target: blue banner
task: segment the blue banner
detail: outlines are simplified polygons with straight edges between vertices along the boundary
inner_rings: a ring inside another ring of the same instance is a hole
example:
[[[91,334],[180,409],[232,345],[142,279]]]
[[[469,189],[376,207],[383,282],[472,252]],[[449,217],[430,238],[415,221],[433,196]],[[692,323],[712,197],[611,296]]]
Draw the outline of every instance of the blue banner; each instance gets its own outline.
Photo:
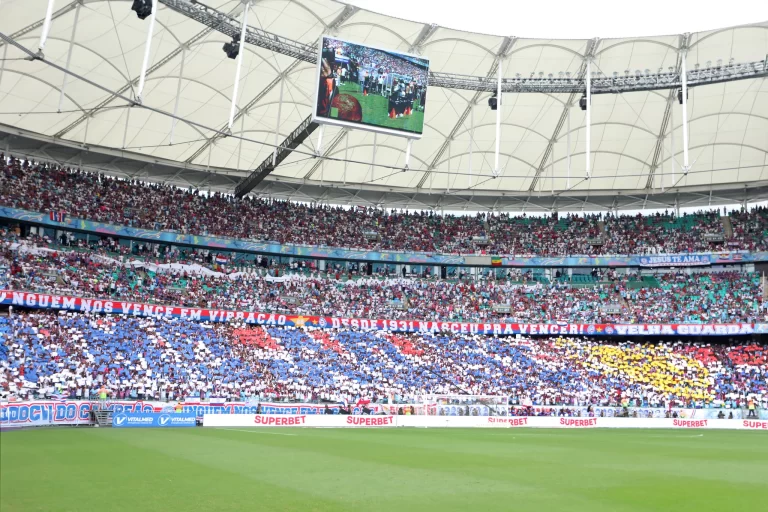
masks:
[[[113,415],[112,422],[112,426],[118,428],[165,428],[192,427],[196,426],[196,418],[195,414],[185,413],[128,413],[122,412]]]
[[[122,226],[68,217],[60,222],[51,220],[48,214],[0,206],[0,218],[32,223],[55,229],[71,229],[98,235],[106,235],[158,243],[176,244],[208,249],[309,258],[380,262],[398,264],[445,265],[468,265],[467,257],[461,255],[389,251],[384,252],[320,246],[291,245],[268,241],[256,242],[231,238],[191,235]],[[620,255],[544,257],[501,255],[502,266],[515,267],[597,267],[682,266],[728,264],[768,261],[768,252],[727,251],[693,254],[640,256]]]

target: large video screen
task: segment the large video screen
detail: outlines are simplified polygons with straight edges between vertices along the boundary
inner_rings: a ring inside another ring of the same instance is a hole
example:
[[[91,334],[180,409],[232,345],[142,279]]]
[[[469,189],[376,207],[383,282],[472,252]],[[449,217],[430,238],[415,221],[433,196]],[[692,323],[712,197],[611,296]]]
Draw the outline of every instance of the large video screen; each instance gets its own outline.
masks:
[[[318,90],[313,118],[315,122],[332,124],[418,138],[423,132],[429,65],[428,59],[362,45],[327,36],[322,39],[318,65]]]

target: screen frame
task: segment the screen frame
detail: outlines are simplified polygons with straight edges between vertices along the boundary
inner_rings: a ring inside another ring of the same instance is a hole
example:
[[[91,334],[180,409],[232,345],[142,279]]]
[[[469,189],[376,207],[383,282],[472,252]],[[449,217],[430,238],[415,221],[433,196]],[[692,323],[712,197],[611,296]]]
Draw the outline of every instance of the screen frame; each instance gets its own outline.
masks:
[[[367,124],[347,121],[317,116],[317,110],[319,98],[319,85],[322,62],[322,58],[323,42],[325,38],[333,39],[387,53],[392,53],[427,61],[427,77],[425,86],[428,91],[429,85],[429,75],[430,59],[421,55],[417,55],[378,47],[327,34],[323,34],[320,39],[316,64],[316,71],[314,85],[314,102],[312,106],[312,122],[322,125],[328,125],[361,130],[388,135],[392,135],[414,140],[421,139],[423,135],[423,128],[421,133],[399,130]]]

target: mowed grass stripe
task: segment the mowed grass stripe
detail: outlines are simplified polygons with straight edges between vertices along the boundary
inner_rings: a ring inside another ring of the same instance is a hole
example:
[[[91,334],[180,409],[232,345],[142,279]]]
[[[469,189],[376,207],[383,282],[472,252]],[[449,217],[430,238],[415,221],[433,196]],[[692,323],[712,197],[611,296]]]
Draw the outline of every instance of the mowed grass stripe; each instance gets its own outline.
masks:
[[[759,432],[709,431],[697,439],[679,431],[540,430],[536,429],[475,430],[450,429],[266,429],[237,431],[220,429],[52,429],[0,433],[0,508],[5,512],[86,510],[95,499],[103,510],[184,511],[189,509],[242,510],[392,511],[515,510],[633,511],[638,510],[729,510],[760,505],[768,477],[768,437]],[[296,434],[292,436],[252,435],[257,431]]]

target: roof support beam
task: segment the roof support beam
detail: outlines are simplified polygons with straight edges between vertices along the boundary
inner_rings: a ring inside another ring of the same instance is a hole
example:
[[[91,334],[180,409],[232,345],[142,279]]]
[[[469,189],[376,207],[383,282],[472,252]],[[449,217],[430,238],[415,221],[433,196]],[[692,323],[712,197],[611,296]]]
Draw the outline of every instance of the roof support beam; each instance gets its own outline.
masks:
[[[530,193],[536,191],[537,184],[546,167],[554,146],[558,139],[564,124],[569,121],[569,111],[575,103],[580,93],[572,92],[566,102],[560,117],[553,133],[539,163],[538,167],[529,188]],[[585,52],[585,59],[577,75],[577,79],[582,80],[587,72],[587,61],[594,57],[597,48],[599,44],[599,39],[595,38],[588,42]],[[568,153],[570,156],[570,147]]]
[[[188,48],[198,41],[206,37],[216,29],[213,28],[205,28],[187,41],[172,51],[162,59],[157,62],[147,70],[146,74],[150,75],[170,62],[176,57],[183,52],[184,48]],[[92,116],[103,108],[120,97],[116,95],[112,95],[107,98],[90,110],[88,115],[84,115],[79,118],[55,134],[54,138],[62,138],[68,133],[81,124],[90,116]],[[139,82],[139,76],[119,89],[116,94],[122,95],[133,90],[133,86]],[[230,14],[236,12],[239,8],[235,8]],[[220,23],[225,23],[223,19]]]
[[[157,0],[150,0],[152,11],[150,17],[150,19],[144,51],[144,55],[139,80],[138,89],[136,93],[136,101],[141,104],[143,101],[142,95],[146,81],[147,70],[151,53],[151,45],[154,32],[154,28],[158,9]]]
[[[324,151],[322,157],[315,162],[310,170],[304,177],[305,180],[311,179],[314,174],[321,165],[325,159],[327,157],[332,154],[336,147],[347,137],[350,130],[348,129],[343,129],[338,132],[327,146]]]
[[[233,122],[238,120],[249,112],[254,107],[271,91],[294,70],[303,62],[296,60],[289,65],[285,70],[266,86],[250,101],[242,108],[237,111]],[[224,136],[216,134],[205,142],[189,157],[184,161],[187,163],[192,163],[212,145]],[[219,129],[219,133],[226,133],[228,126],[228,122]]]
[[[437,30],[440,27],[436,24],[425,24],[417,37],[414,41],[410,46],[408,52],[411,53],[416,52],[420,52],[423,45]]]
[[[326,29],[335,32],[339,28],[347,21],[357,12],[359,11],[359,8],[355,6],[347,4],[339,15],[326,26]]]
[[[630,91],[667,89],[681,86],[680,74],[660,73],[659,74],[616,77],[597,77],[592,82],[593,94],[603,94]],[[768,59],[761,61],[729,65],[692,71],[688,73],[689,86],[699,85],[768,76]],[[231,37],[238,33],[239,24],[235,19],[201,3],[190,0],[158,0],[168,7],[180,13]],[[317,50],[315,46],[296,41],[250,26],[246,38],[248,43],[310,63],[315,65],[317,57]],[[503,92],[524,93],[582,93],[585,89],[584,79],[570,78],[520,78],[505,79],[502,86]],[[491,92],[495,89],[495,79],[485,77],[429,72],[429,86],[436,87]]]
[[[16,40],[33,31],[43,26],[45,22],[46,18],[44,18],[29,25],[10,35],[10,39]],[[83,3],[83,0],[75,0],[52,14],[50,20],[51,22],[56,19],[76,8],[78,5]],[[5,46],[6,45],[5,41],[0,40],[0,47]]]
[[[281,82],[287,79],[288,75],[291,73],[305,61],[297,58],[279,75],[263,89],[250,101],[241,109],[239,109],[234,117],[233,122],[238,120],[245,115],[255,106],[271,91],[278,85],[283,86]],[[326,30],[333,31],[337,29],[359,10],[359,8],[351,5],[346,5],[342,11],[331,23],[327,25]],[[207,150],[209,146],[217,141],[222,136],[216,135],[203,143],[192,155],[185,160],[186,163],[191,163],[203,153]],[[226,133],[228,126],[227,124],[218,131]],[[246,31],[242,31],[246,36],[246,42],[254,42],[248,40],[248,35]],[[172,8],[166,0],[159,0]],[[284,53],[279,51],[272,49],[280,53]]]
[[[436,153],[429,167],[422,177],[417,186],[418,190],[423,187],[432,172],[440,162],[440,160],[447,150],[449,145],[464,124],[467,118],[470,114],[474,106],[479,100],[482,94],[482,91],[477,91],[467,105],[457,122]],[[498,69],[501,60],[505,57],[515,44],[516,38],[512,37],[505,37],[501,44],[493,63],[486,76],[492,80]]]
[[[663,159],[663,147],[665,142],[667,129],[669,128],[672,111],[676,97],[677,89],[670,89],[668,95],[664,113],[662,117],[661,124],[653,154],[653,157],[649,172],[648,180],[646,184],[646,189],[654,189],[654,177],[657,170],[662,163]],[[681,51],[688,46],[689,42],[690,34],[680,36],[677,62],[675,68],[675,73],[679,74],[682,66]],[[670,128],[674,131],[674,125]],[[672,158],[676,157],[673,153]]]
[[[277,149],[276,155],[271,154],[247,177],[240,182],[235,188],[235,197],[242,198],[260,183],[295,149],[310,136],[313,131],[320,125],[313,122],[311,114],[290,134],[286,138]]]

